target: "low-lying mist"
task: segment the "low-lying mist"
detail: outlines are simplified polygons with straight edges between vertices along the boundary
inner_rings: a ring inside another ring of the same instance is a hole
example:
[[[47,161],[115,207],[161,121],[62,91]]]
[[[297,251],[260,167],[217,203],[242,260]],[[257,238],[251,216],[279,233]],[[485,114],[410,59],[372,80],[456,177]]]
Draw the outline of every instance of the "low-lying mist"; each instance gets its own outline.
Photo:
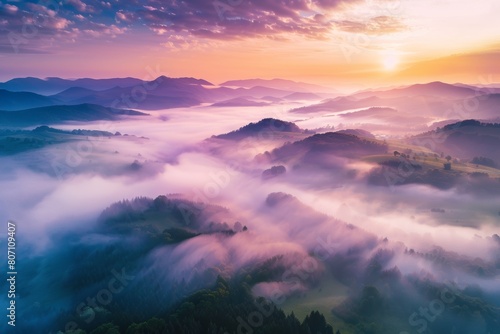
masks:
[[[338,317],[345,316],[346,302],[367,293],[362,287],[373,284],[384,294],[393,296],[402,291],[408,299],[403,309],[425,304],[426,297],[421,295],[420,282],[436,287],[451,281],[459,292],[473,286],[489,295],[487,302],[500,307],[500,258],[498,193],[486,198],[459,188],[439,189],[426,184],[374,185],[367,181],[374,165],[353,155],[329,155],[322,151],[292,157],[270,153],[266,159],[261,156],[295,140],[277,133],[238,141],[209,139],[214,135],[224,134],[267,117],[288,121],[305,120],[297,123],[303,130],[321,129],[320,123],[286,111],[292,106],[273,107],[215,108],[205,106],[152,112],[147,119],[103,123],[67,124],[57,127],[63,129],[88,129],[120,132],[120,136],[78,139],[0,158],[0,200],[4,205],[0,220],[15,220],[18,225],[20,270],[26,270],[19,283],[26,329],[63,330],[66,324],[73,321],[82,326],[106,317],[107,313],[118,310],[138,321],[159,314],[198,289],[210,287],[220,275],[227,278],[243,278],[250,274],[253,292],[280,304],[296,295],[309,293],[328,279],[333,279],[349,289],[338,304],[329,306]],[[272,178],[263,178],[262,171],[281,164],[287,171]],[[130,200],[114,208],[106,219],[100,214],[112,204],[123,200]],[[124,290],[114,293],[112,279],[121,281]],[[313,134],[304,132],[295,135],[297,142]],[[105,303],[104,289],[108,291],[114,303]],[[90,305],[86,299],[94,296],[98,305]],[[384,277],[395,285],[383,288]],[[322,164],[310,163],[326,156]]]

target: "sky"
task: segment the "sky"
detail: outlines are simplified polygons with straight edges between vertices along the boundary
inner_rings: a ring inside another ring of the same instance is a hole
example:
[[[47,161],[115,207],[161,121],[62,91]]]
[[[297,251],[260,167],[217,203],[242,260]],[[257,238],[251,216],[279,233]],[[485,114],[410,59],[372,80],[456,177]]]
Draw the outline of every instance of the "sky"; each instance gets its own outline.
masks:
[[[497,20],[500,4],[499,0],[484,0],[474,3],[469,0],[247,0],[187,0],[183,1],[137,0],[112,1],[52,0],[28,1],[2,0],[0,6],[0,80],[28,76],[42,77],[57,76],[66,78],[87,77],[132,77],[147,78],[160,74],[176,77],[191,76],[219,83],[226,80],[252,78],[281,78],[322,83],[395,84],[402,82],[442,81],[476,83],[483,81],[500,82],[500,31]]]

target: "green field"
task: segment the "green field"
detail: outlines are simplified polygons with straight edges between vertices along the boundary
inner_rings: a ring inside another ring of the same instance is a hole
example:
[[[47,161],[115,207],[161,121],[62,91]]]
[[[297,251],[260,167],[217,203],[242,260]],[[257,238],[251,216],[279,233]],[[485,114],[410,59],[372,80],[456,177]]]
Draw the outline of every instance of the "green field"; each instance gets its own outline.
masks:
[[[348,297],[348,287],[339,282],[330,272],[326,272],[324,276],[317,287],[300,296],[295,296],[287,298],[285,302],[280,307],[288,314],[293,312],[300,321],[303,321],[306,316],[310,314],[311,310],[316,310],[323,314],[328,322],[333,326],[334,331],[339,330],[343,333],[349,334],[354,333],[344,322],[331,313],[332,308],[343,302]]]
[[[404,161],[405,159],[399,156],[394,156],[394,150],[403,153],[411,151],[410,156],[410,162],[421,165],[424,171],[430,169],[439,169],[444,170],[443,164],[447,162],[445,158],[447,155],[445,151],[442,158],[441,155],[426,148],[405,143],[401,141],[391,140],[387,140],[389,154],[379,155],[373,155],[364,157],[363,161],[378,164],[378,163],[390,160],[395,160]],[[450,173],[466,173],[468,174],[476,172],[487,173],[492,178],[500,178],[500,169],[474,164],[464,161],[454,162],[454,156],[451,161],[452,165]],[[415,155],[417,159],[413,159]]]

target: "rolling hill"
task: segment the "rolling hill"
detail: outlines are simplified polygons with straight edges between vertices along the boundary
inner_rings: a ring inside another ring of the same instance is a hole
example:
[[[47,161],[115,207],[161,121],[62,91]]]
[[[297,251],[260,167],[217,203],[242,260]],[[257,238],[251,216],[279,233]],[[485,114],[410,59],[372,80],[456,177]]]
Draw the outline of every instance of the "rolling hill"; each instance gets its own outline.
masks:
[[[272,162],[292,163],[298,165],[306,165],[316,167],[325,167],[334,166],[330,163],[337,164],[329,158],[333,156],[351,158],[357,158],[368,155],[387,153],[387,145],[377,141],[361,138],[355,135],[339,132],[326,132],[328,133],[316,134],[299,141],[288,143],[276,149],[258,156],[258,160]]]
[[[49,106],[62,103],[56,98],[52,97],[48,97],[34,93],[28,92],[14,92],[2,89],[0,89],[0,110],[5,110],[10,111]]]
[[[303,133],[305,132],[293,123],[280,120],[272,118],[267,118],[263,119],[256,123],[251,123],[237,130],[224,134],[212,137],[215,138],[229,140],[234,140],[236,141],[251,137],[257,137],[265,133],[267,134],[271,132],[280,133]]]
[[[0,130],[0,156],[11,155],[32,150],[40,149],[50,145],[54,145],[63,143],[72,142],[79,140],[83,140],[89,137],[107,137],[120,136],[119,132],[114,134],[108,131],[92,130],[77,130],[67,131],[53,128],[46,126],[40,126],[32,130]]]
[[[444,152],[445,155],[450,155],[457,158],[470,160],[476,157],[484,157],[492,159],[496,162],[500,164],[500,147],[498,144],[500,140],[500,124],[496,123],[485,123],[475,120],[467,120],[456,122],[426,133],[418,135],[410,139],[411,144],[419,144],[423,146],[433,146],[434,151],[439,152]]]
[[[0,111],[0,123],[5,126],[20,126],[41,125],[62,123],[68,121],[80,121],[82,122],[104,120],[117,120],[124,116],[145,116],[147,114],[131,110],[108,108],[97,105],[87,104],[79,105],[65,105],[45,107],[35,108],[16,111]]]

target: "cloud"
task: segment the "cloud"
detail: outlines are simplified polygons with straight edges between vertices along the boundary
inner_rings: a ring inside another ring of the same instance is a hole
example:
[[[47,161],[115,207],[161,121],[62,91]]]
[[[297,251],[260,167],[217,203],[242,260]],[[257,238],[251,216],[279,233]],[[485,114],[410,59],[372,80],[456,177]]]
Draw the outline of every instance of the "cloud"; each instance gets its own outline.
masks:
[[[321,0],[307,1],[303,0],[295,1],[289,0],[278,2],[273,2],[260,0],[251,2],[241,1],[230,4],[221,1],[207,2],[195,0],[191,0],[162,7],[145,5],[135,11],[135,18],[144,23],[156,32],[160,31],[164,34],[170,33],[177,34],[182,32],[194,36],[210,39],[228,40],[260,37],[275,38],[285,35],[297,35],[312,39],[321,40],[327,38],[336,25],[346,31],[363,31],[380,34],[402,30],[406,28],[396,17],[388,16],[386,12],[379,10],[375,12],[385,15],[374,16],[369,21],[364,23],[345,20],[337,21],[332,20],[333,16],[339,17],[346,16],[348,11],[361,2],[356,0]]]
[[[11,5],[5,5],[0,13],[0,20],[1,24],[0,35],[0,53],[46,53],[53,52],[55,42],[66,41],[71,34],[72,17],[61,16],[57,8],[50,8],[39,4],[29,3],[17,3],[19,7]]]
[[[126,32],[132,34],[145,34],[144,25],[153,34],[157,36],[159,45],[179,44],[178,36],[182,36],[185,41],[194,39],[220,41],[259,38],[278,40],[286,40],[294,35],[313,40],[326,40],[336,28],[344,31],[377,34],[389,33],[406,29],[397,18],[380,13],[367,21],[342,20],[341,17],[351,17],[351,10],[363,3],[357,0],[285,0],[280,2],[259,0],[225,2],[221,0],[211,1],[191,0],[179,2],[175,1],[160,2],[151,0],[139,4],[134,0],[128,0],[115,3],[93,1],[69,0],[64,5],[46,6],[41,4],[27,3],[6,4],[0,7],[0,21],[5,29],[0,30],[0,45],[7,50],[10,43],[8,33],[13,32],[30,41],[30,48],[41,51],[47,43],[52,48],[74,42],[78,36],[74,32],[86,32],[80,36],[89,35],[96,39],[105,35],[115,36]],[[27,24],[35,32],[28,37],[24,36]],[[21,52],[26,48],[18,47],[16,52]],[[26,17],[33,22],[26,24]],[[108,28],[96,27],[107,24]],[[175,36],[174,41],[170,40],[170,36]],[[115,25],[109,26],[115,20]]]
[[[95,37],[108,36],[115,37],[119,35],[123,34],[128,30],[125,27],[121,28],[114,24],[109,26],[102,24],[93,24],[88,28],[90,29],[81,30],[81,33]]]
[[[13,14],[17,13],[19,8],[17,6],[8,4],[6,4],[3,6],[3,10],[7,13],[9,14]]]
[[[325,35],[332,26],[329,22],[306,17],[301,12],[311,11],[313,4],[305,1],[285,1],[280,3],[263,1],[238,3],[232,6],[219,1],[212,2],[189,1],[181,3],[177,3],[162,9],[150,6],[145,6],[136,12],[136,16],[144,21],[150,28],[155,29],[159,26],[165,27],[166,31],[174,33],[186,32],[191,35],[205,38],[225,40],[271,36],[289,33],[301,35],[312,38],[319,38]]]
[[[358,2],[361,2],[358,0],[353,0],[349,1],[341,0],[316,0],[312,2],[315,3],[321,8],[328,9],[337,8],[341,6]]]
[[[406,30],[407,26],[402,23],[398,18],[390,16],[378,16],[372,18],[368,20],[360,21],[343,20],[343,21],[336,22],[336,27],[341,30],[352,33],[359,33],[377,35],[392,33]]]
[[[129,12],[125,12],[121,10],[116,13],[115,20],[118,22],[132,22],[133,18],[134,20],[134,16],[133,14]]]
[[[80,12],[93,12],[94,10],[92,6],[89,6],[85,3],[80,0],[68,0],[65,2],[72,6],[77,10]]]
[[[54,10],[49,8],[42,5],[29,3],[28,5],[27,3],[27,8],[38,16],[41,15],[46,15],[52,17],[56,16],[57,12]]]

